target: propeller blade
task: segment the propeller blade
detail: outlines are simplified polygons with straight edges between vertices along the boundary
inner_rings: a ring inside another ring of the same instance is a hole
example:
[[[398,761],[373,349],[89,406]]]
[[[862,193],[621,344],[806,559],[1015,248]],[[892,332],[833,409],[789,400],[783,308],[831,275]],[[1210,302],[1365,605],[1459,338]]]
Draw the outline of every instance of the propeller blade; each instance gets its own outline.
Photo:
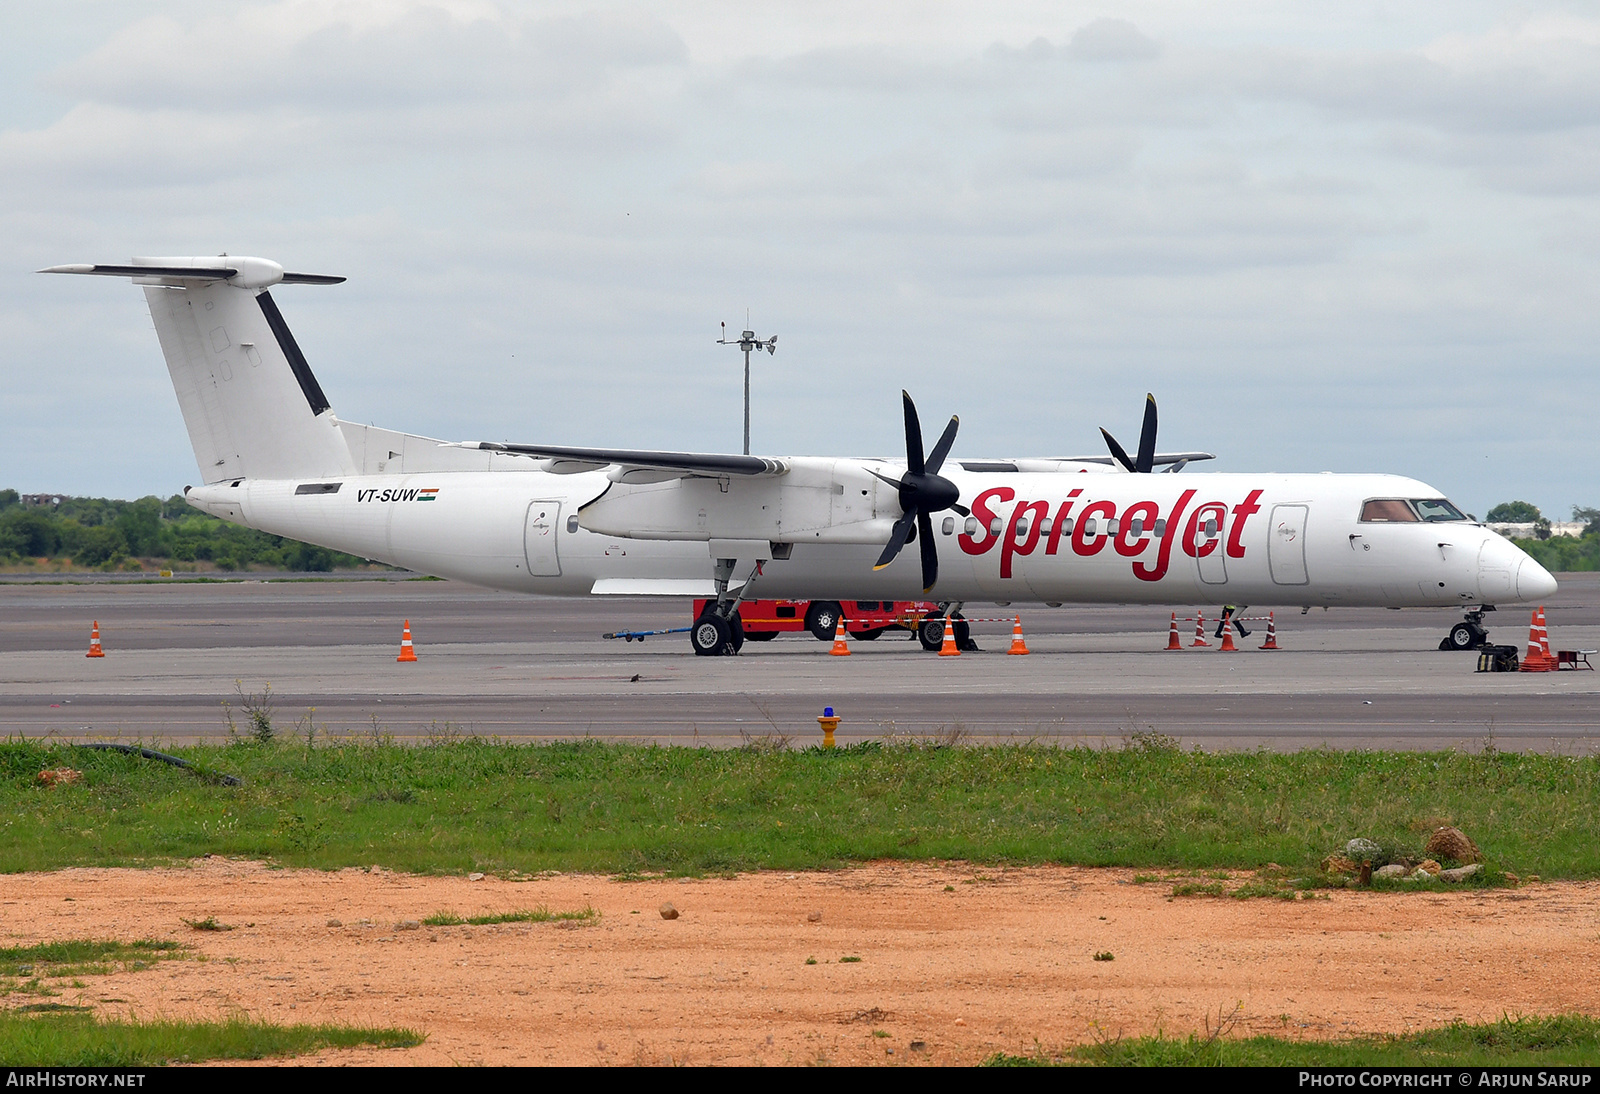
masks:
[[[937,474],[941,467],[954,441],[959,426],[959,417],[953,415],[946,428],[926,460],[925,471],[929,474]]]
[[[1114,459],[1130,472],[1136,472],[1136,467],[1123,448],[1107,430],[1101,428],[1101,432]]]
[[[970,509],[958,503],[954,503],[948,507],[964,517],[969,517],[971,513]]]
[[[921,560],[925,594],[933,588],[938,576],[938,566],[937,547],[934,539],[931,518],[926,511],[919,510],[916,515],[920,538]]]
[[[894,525],[890,539],[879,559],[874,566],[874,570],[880,570],[890,564],[905,544],[910,534],[914,519],[914,515],[909,513],[901,517]]]
[[[1137,459],[1134,469],[1139,473],[1151,473],[1156,447],[1157,423],[1157,408],[1153,393],[1147,393],[1147,400],[1141,432]]]
[[[909,474],[920,476],[925,474],[924,449],[919,417],[909,392],[902,390],[903,399],[908,467]]]

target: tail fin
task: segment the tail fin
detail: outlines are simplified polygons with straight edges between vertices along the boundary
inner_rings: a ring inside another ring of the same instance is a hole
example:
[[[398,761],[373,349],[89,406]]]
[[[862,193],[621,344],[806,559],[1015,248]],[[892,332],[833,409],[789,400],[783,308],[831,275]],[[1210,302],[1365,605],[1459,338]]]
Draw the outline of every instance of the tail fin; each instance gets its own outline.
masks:
[[[352,455],[326,398],[267,289],[277,283],[332,284],[344,278],[285,273],[278,264],[262,259],[222,256],[199,258],[135,258],[129,266],[57,266],[43,272],[128,276],[144,290],[204,483],[243,478],[303,478],[355,474]]]

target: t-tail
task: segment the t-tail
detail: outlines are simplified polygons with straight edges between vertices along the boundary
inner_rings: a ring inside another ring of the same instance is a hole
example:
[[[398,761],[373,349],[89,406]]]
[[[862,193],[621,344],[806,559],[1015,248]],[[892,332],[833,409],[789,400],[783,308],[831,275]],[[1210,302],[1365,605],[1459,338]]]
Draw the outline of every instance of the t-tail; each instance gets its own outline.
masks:
[[[351,448],[322,390],[268,290],[278,284],[338,284],[344,277],[289,273],[265,258],[224,257],[134,258],[129,265],[64,265],[40,272],[132,277],[145,293],[204,483],[243,479],[325,478],[356,473]]]

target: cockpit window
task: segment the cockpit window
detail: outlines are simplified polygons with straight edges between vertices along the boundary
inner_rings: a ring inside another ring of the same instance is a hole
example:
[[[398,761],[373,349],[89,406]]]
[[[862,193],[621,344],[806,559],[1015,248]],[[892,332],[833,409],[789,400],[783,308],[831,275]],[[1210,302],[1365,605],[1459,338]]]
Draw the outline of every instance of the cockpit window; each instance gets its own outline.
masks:
[[[1405,500],[1398,499],[1374,499],[1364,502],[1360,518],[1361,522],[1417,522],[1418,517]]]
[[[1437,498],[1433,499],[1413,499],[1411,503],[1424,521],[1431,522],[1454,521],[1464,521],[1468,519],[1463,513],[1445,499]]]

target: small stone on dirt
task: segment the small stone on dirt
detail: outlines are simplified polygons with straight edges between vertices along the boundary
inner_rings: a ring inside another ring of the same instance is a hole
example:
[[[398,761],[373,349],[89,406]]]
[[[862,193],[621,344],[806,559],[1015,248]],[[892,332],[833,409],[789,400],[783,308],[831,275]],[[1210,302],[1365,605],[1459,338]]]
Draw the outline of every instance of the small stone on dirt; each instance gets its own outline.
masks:
[[[413,930],[419,930],[421,926],[420,921],[412,919],[397,922],[395,926],[396,930],[406,931]]]
[[[1457,868],[1441,870],[1438,876],[1442,880],[1450,882],[1460,882],[1478,873],[1482,868],[1480,864],[1474,863]]]
[[[1374,871],[1373,876],[1377,878],[1404,878],[1409,872],[1408,868],[1403,865],[1397,864],[1391,864],[1379,868]]]
[[[326,926],[332,928],[341,927],[343,926],[342,921],[336,918],[329,918],[326,922]]]
[[[468,880],[474,882],[484,880],[485,874],[481,872],[473,872],[468,875]]]
[[[1344,850],[1344,855],[1355,862],[1370,861],[1377,865],[1383,861],[1384,855],[1382,847],[1372,840],[1358,837],[1348,841]]]
[[[821,922],[822,917],[822,911],[813,911],[807,914],[807,921],[813,923]]]
[[[661,905],[659,911],[662,918],[666,920],[674,920],[679,917],[679,912],[673,904],[669,902]]]
[[[1463,863],[1475,863],[1481,861],[1482,856],[1479,847],[1463,832],[1456,827],[1444,826],[1436,829],[1430,837],[1424,849],[1427,855],[1443,860],[1452,860]]]

